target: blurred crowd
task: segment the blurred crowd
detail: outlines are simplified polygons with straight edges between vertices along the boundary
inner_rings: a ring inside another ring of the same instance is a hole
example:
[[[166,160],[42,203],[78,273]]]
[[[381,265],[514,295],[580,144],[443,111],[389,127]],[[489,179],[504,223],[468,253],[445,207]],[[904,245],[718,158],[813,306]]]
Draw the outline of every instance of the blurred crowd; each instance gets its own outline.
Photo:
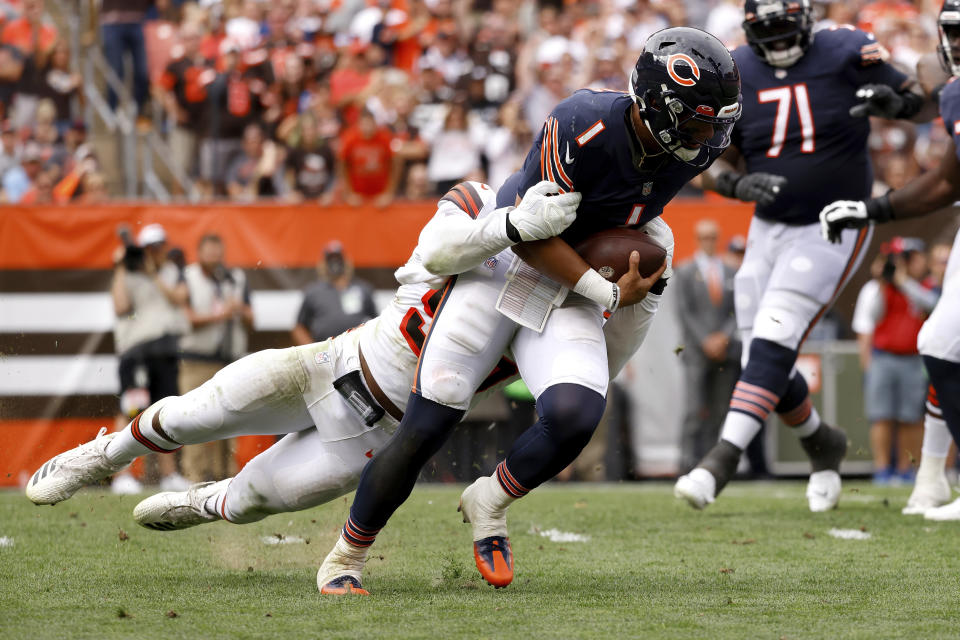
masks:
[[[81,42],[100,42],[107,63],[129,81],[143,128],[158,128],[169,144],[172,156],[208,198],[363,203],[383,207],[398,198],[418,200],[439,195],[460,179],[481,179],[496,187],[521,164],[532,139],[555,104],[580,87],[625,90],[633,63],[650,33],[672,25],[693,25],[714,33],[731,47],[742,43],[742,3],[737,0],[598,0],[594,1],[426,0],[199,0],[101,0],[90,18],[100,31],[80,35]],[[12,202],[96,201],[105,197],[107,181],[80,117],[84,94],[79,61],[70,59],[69,35],[58,30],[50,18],[54,10],[77,8],[71,0],[45,5],[44,0],[5,0],[0,3],[0,93],[2,200]],[[922,54],[935,50],[937,0],[816,3],[823,24],[853,24],[875,33],[897,64],[912,71]],[[877,174],[877,191],[896,187],[935,163],[948,139],[941,125],[876,121],[871,142]]]

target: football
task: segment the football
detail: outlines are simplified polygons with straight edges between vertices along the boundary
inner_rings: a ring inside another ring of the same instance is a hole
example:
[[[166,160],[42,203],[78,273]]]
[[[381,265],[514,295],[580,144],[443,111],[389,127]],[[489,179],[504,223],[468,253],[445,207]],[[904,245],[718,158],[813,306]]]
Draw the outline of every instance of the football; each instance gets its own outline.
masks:
[[[639,251],[640,257],[638,269],[641,275],[648,276],[656,272],[663,262],[666,255],[665,249],[643,231],[626,228],[615,228],[601,231],[589,236],[575,246],[575,251],[593,268],[609,281],[616,282],[628,270],[630,253],[634,250]]]

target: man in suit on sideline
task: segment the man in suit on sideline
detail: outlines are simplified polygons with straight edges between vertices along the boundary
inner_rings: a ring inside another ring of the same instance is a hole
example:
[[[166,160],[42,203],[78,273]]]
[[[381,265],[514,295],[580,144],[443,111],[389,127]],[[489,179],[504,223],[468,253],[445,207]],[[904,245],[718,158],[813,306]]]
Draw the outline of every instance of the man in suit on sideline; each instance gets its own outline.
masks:
[[[698,249],[693,258],[676,269],[672,284],[677,292],[679,316],[685,338],[685,347],[681,354],[684,364],[687,395],[687,413],[683,426],[681,445],[682,453],[681,468],[685,471],[693,467],[716,442],[740,368],[741,345],[736,334],[733,288],[733,280],[736,270],[727,264],[717,252],[719,229],[715,221],[706,219],[698,222],[695,231]]]

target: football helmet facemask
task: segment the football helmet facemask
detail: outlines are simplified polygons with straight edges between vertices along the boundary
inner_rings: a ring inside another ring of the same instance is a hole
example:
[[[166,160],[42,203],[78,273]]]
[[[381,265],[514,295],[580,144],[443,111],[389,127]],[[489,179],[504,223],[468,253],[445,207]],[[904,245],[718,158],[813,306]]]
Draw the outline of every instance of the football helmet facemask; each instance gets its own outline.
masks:
[[[662,148],[676,159],[697,167],[706,165],[710,159],[712,150],[721,150],[729,145],[731,131],[741,112],[740,76],[735,63],[726,47],[712,35],[697,29],[686,27],[675,27],[662,30],[649,37],[635,66],[631,79],[632,98],[639,107],[642,120]]]
[[[783,68],[793,66],[812,45],[814,20],[811,0],[745,0],[745,18],[742,24],[748,44],[754,52],[771,66]]]
[[[939,13],[938,20],[939,43],[937,49],[941,64],[945,71],[954,76],[960,76],[960,46],[954,47],[950,43],[960,37],[960,0],[945,0]],[[956,43],[960,45],[960,40]]]

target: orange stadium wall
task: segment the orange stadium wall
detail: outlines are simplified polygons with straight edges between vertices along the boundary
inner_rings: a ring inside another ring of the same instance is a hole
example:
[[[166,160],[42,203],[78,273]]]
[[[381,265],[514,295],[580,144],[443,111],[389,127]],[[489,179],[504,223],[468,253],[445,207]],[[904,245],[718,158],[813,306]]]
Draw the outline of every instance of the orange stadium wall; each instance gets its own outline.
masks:
[[[117,226],[125,223],[136,233],[144,225],[157,222],[165,226],[170,243],[182,247],[191,261],[197,241],[204,233],[217,232],[225,241],[228,265],[243,267],[251,274],[259,270],[297,270],[308,273],[329,240],[338,239],[360,273],[376,271],[387,273],[404,262],[415,245],[420,228],[434,212],[433,202],[394,204],[389,209],[268,205],[224,205],[184,206],[147,204],[52,207],[0,207],[0,326],[4,326],[4,297],[30,295],[34,282],[53,280],[68,282],[97,273],[97,283],[107,283],[113,250],[118,246]],[[48,457],[93,437],[100,426],[112,426],[116,398],[102,397],[98,404],[67,392],[56,397],[25,398],[16,391],[17,366],[6,368],[0,379],[0,485],[17,486]],[[677,263],[691,256],[695,248],[693,229],[698,220],[711,217],[721,225],[723,244],[734,235],[748,232],[750,207],[725,200],[679,200],[668,207],[663,217],[675,231]],[[15,355],[25,362],[33,350],[30,336],[4,329],[0,330],[0,359]],[[59,355],[80,355],[90,345],[90,336],[60,336],[49,332],[40,337],[60,346]],[[263,443],[247,443],[241,463],[256,453]],[[110,336],[107,328],[93,342]]]

